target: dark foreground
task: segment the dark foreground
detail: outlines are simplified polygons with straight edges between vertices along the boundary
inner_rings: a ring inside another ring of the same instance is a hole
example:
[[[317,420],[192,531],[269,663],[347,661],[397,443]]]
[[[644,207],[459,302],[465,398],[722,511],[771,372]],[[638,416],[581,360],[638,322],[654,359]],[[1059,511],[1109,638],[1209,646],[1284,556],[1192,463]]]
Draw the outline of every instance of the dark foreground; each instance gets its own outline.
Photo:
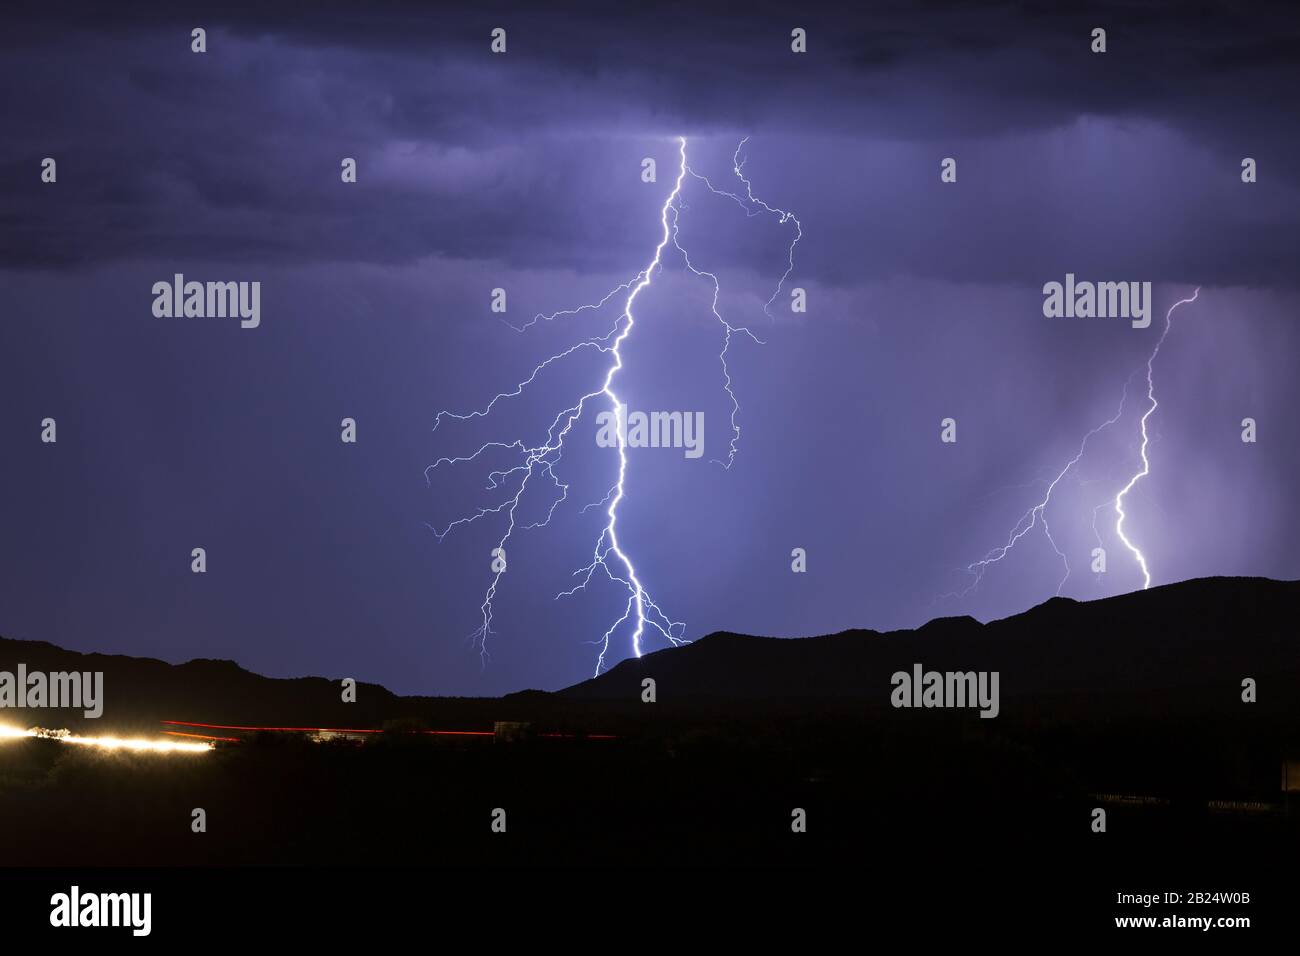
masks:
[[[629,664],[567,692],[470,701],[397,698],[375,689],[367,709],[341,710],[331,682],[269,682],[213,661],[184,667],[106,657],[106,685],[121,687],[144,665],[161,704],[134,694],[130,711],[104,716],[137,733],[183,705],[187,719],[216,722],[234,706],[261,718],[308,720],[318,696],[326,725],[388,727],[359,741],[312,742],[305,734],[228,732],[240,741],[203,754],[137,755],[32,739],[0,741],[0,863],[42,871],[6,871],[13,895],[48,893],[72,880],[113,889],[138,881],[159,894],[160,920],[198,896],[263,907],[269,899],[317,905],[321,893],[357,900],[466,889],[555,901],[562,912],[582,912],[588,900],[646,899],[673,891],[676,879],[648,871],[627,880],[579,874],[550,879],[541,870],[558,867],[727,867],[768,872],[757,888],[853,890],[866,916],[894,919],[919,907],[932,916],[975,907],[987,920],[1059,920],[1058,927],[1114,930],[1115,916],[1251,917],[1262,926],[1295,895],[1300,843],[1300,671],[1289,626],[1300,603],[1294,582],[1201,581],[1090,605],[1056,601],[1005,622],[940,621],[914,632],[771,642],[725,635]],[[889,706],[889,672],[916,661],[935,668],[997,669],[1003,674],[1000,714],[983,720],[977,710],[899,709]],[[493,727],[493,718],[527,723],[521,738],[429,736],[415,729]],[[1179,894],[1163,908],[1122,903],[1118,894]],[[191,698],[165,680],[196,666],[213,680],[190,683]],[[451,868],[525,868],[513,874],[449,878]],[[745,886],[752,876],[705,880],[707,893]],[[652,674],[659,685],[655,704],[640,700],[641,681]],[[1242,676],[1257,680],[1258,700],[1242,701]],[[295,869],[162,870],[252,865]],[[207,831],[193,832],[193,813],[202,808]],[[806,817],[806,833],[791,827],[798,809]],[[228,694],[231,678],[247,693]]]
[[[521,887],[529,899],[550,899],[578,914],[584,897],[683,879],[651,868],[713,865],[752,870],[747,880],[722,879],[731,888],[754,881],[754,867],[773,874],[754,889],[853,891],[865,916],[891,920],[907,913],[954,914],[978,910],[986,923],[1065,921],[1072,931],[1110,929],[1116,916],[1152,914],[1151,908],[1117,904],[1117,893],[1246,893],[1245,902],[1166,907],[1155,912],[1252,917],[1256,926],[1276,921],[1294,898],[1300,819],[1270,772],[1267,743],[1240,749],[1233,744],[1259,728],[1131,722],[1087,729],[1002,726],[995,732],[947,715],[900,736],[882,732],[867,720],[813,721],[791,728],[718,725],[636,740],[430,743],[403,737],[356,746],[269,737],[205,755],[107,755],[34,739],[0,747],[0,856],[8,865],[63,868],[21,875],[21,887],[47,915],[49,894],[73,885],[118,891],[137,886],[155,893],[160,925],[183,925],[196,898],[282,916],[288,902],[313,912],[320,895],[420,907],[427,892],[455,901],[470,888]],[[592,874],[545,875],[546,868],[577,867],[642,868],[639,875],[592,880]],[[210,866],[299,863],[303,869],[212,871]],[[793,809],[807,812],[807,833],[791,832]],[[207,832],[191,832],[192,810],[206,810]],[[1091,830],[1093,808],[1107,810],[1106,833]],[[506,812],[506,832],[491,830],[496,808]],[[124,874],[87,865],[147,867]],[[205,868],[180,872],[151,869],[176,866]]]

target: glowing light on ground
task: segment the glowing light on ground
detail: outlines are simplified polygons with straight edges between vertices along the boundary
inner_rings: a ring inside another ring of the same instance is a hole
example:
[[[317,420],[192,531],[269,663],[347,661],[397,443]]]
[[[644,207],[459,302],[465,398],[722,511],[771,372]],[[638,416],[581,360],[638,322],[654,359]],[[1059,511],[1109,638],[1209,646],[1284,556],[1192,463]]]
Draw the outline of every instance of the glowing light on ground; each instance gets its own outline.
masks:
[[[112,736],[90,736],[74,735],[66,730],[51,730],[40,728],[22,729],[0,725],[0,738],[6,739],[25,738],[36,738],[52,740],[71,745],[88,746],[109,750],[124,750],[139,752],[169,753],[173,752],[190,753],[206,752],[212,749],[211,744],[137,738],[123,738]]]

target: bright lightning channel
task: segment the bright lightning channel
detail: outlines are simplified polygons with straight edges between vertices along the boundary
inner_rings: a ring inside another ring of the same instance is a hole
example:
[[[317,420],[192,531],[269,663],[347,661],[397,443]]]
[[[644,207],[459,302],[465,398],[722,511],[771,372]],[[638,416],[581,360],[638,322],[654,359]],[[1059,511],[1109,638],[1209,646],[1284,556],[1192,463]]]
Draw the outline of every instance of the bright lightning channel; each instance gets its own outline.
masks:
[[[1147,393],[1149,407],[1140,420],[1141,440],[1140,452],[1142,465],[1115,498],[1114,505],[1117,517],[1115,530],[1118,537],[1133,554],[1141,569],[1144,581],[1143,590],[1150,588],[1151,577],[1145,557],[1123,532],[1123,526],[1126,516],[1123,506],[1123,499],[1136,485],[1139,480],[1150,473],[1150,464],[1147,452],[1148,446],[1148,420],[1158,407],[1155,393],[1153,369],[1155,360],[1172,326],[1172,313],[1181,305],[1195,302],[1200,292],[1199,286],[1190,298],[1180,300],[1172,305],[1166,315],[1165,326],[1147,363]]]
[[[680,163],[674,184],[660,211],[661,236],[649,263],[632,279],[614,288],[597,302],[535,317],[515,330],[521,332],[537,323],[599,310],[622,293],[626,293],[619,316],[608,333],[581,341],[543,360],[512,391],[498,393],[485,407],[468,413],[438,412],[433,431],[447,419],[462,421],[488,417],[499,402],[518,397],[549,367],[580,351],[594,349],[612,359],[601,384],[555,416],[541,445],[529,446],[522,440],[486,442],[469,456],[441,458],[426,469],[426,481],[436,468],[472,462],[491,450],[513,451],[522,457],[521,463],[511,468],[489,471],[487,489],[494,492],[516,478],[519,488],[500,503],[453,520],[444,529],[431,528],[440,540],[454,529],[491,515],[506,514],[507,526],[492,555],[503,555],[515,531],[546,527],[568,495],[569,486],[558,478],[554,468],[562,458],[565,440],[590,403],[604,398],[619,421],[622,403],[614,389],[615,376],[623,367],[622,347],[635,325],[633,306],[663,265],[663,253],[670,241],[692,274],[709,279],[713,286],[711,312],[723,328],[723,343],[719,355],[725,391],[731,402],[731,436],[726,461],[714,459],[728,470],[735,459],[740,435],[739,408],[726,358],[734,335],[741,334],[762,345],[750,329],[729,323],[719,312],[720,282],[715,273],[695,266],[680,239],[681,193],[687,175],[701,181],[714,193],[735,200],[750,217],[766,211],[782,224],[793,222],[797,231],[788,251],[786,270],[763,308],[766,315],[793,269],[794,248],[802,236],[802,225],[792,213],[771,206],[754,196],[750,181],[744,175],[740,153],[748,139],[743,140],[733,156],[733,171],[745,187],[745,197],[716,188],[687,164],[687,139],[678,137]],[[585,589],[598,572],[625,589],[628,596],[622,613],[594,643],[600,648],[594,673],[602,672],[614,633],[631,620],[633,653],[640,658],[646,628],[652,629],[674,646],[684,643],[685,623],[671,620],[651,597],[618,537],[618,508],[624,499],[627,470],[626,435],[619,429],[617,479],[602,499],[585,505],[580,512],[604,506],[606,521],[594,546],[591,563],[573,573],[581,581],[555,598],[569,597]],[[558,493],[543,519],[524,526],[517,523],[516,512],[531,480],[542,475]],[[483,662],[487,662],[487,639],[493,632],[493,603],[507,562],[494,562],[493,575],[480,608],[480,623],[469,638],[478,645]]]
[[[1058,597],[1072,572],[1068,558],[1058,546],[1052,535],[1046,512],[1056,487],[1080,462],[1091,439],[1103,430],[1117,423],[1123,415],[1128,389],[1126,381],[1116,414],[1085,434],[1076,453],[1050,482],[1043,497],[1021,516],[1011,530],[1007,542],[966,567],[966,572],[974,577],[971,584],[964,590],[947,594],[942,598],[964,598],[976,590],[988,568],[1004,559],[1022,538],[1041,523],[1045,537],[1064,565],[1064,574],[1055,590]],[[1140,420],[1140,453],[1142,465],[1114,499],[1113,506],[1117,514],[1116,533],[1138,562],[1144,578],[1143,590],[1149,588],[1151,579],[1145,557],[1123,532],[1124,519],[1123,500],[1141,478],[1150,473],[1147,422],[1158,406],[1155,396],[1154,379],[1154,362],[1171,328],[1173,312],[1180,306],[1197,300],[1199,286],[1191,297],[1174,303],[1167,312],[1164,328],[1146,363],[1148,408]],[[1104,502],[1093,511],[1093,529],[1100,544],[1100,535],[1096,528],[1097,513],[1108,503]]]

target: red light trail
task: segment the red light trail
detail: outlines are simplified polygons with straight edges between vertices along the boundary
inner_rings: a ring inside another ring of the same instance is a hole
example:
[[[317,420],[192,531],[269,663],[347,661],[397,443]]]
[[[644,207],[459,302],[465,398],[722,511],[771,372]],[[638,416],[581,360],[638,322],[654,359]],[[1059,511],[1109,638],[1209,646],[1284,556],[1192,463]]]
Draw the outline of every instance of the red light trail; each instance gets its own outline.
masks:
[[[232,725],[162,720],[161,724],[194,728],[259,732],[318,733],[357,734],[381,734],[386,732],[382,729],[366,728],[344,728]],[[411,730],[404,733],[423,735],[446,736],[496,737],[495,731],[443,730]],[[206,739],[239,742],[241,737],[219,737],[175,731],[164,731],[164,733],[181,736],[200,737]],[[556,739],[577,739],[579,734],[553,733],[539,733],[537,737]],[[585,739],[600,740],[617,739],[616,735],[602,734],[587,734]]]

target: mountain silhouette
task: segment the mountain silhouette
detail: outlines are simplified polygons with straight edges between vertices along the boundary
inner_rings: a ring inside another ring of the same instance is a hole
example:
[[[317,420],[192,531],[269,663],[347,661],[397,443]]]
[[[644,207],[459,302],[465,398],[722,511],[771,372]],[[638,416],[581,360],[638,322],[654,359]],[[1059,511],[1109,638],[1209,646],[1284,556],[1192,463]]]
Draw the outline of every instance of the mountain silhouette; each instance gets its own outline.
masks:
[[[1053,696],[1116,701],[1144,693],[1191,704],[1208,693],[1225,703],[1239,703],[1240,682],[1248,676],[1267,688],[1259,702],[1293,702],[1300,687],[1300,646],[1291,623],[1300,609],[1300,581],[1221,577],[1193,580],[1089,602],[1057,597],[1013,617],[982,624],[969,617],[939,618],[917,629],[886,632],[855,630],[798,640],[715,633],[687,645],[621,662],[605,674],[562,691],[572,699],[626,699],[640,692],[643,678],[656,680],[658,699],[832,699],[885,701],[894,671],[910,671],[915,663],[939,671],[999,670],[1003,697]]]
[[[457,721],[481,727],[499,719],[565,718],[588,713],[638,712],[644,679],[654,678],[658,702],[664,706],[763,707],[776,711],[888,705],[891,674],[920,666],[937,671],[998,671],[1003,701],[1032,700],[1091,710],[1180,708],[1208,712],[1239,706],[1242,679],[1257,682],[1260,711],[1293,705],[1300,690],[1300,655],[1292,624],[1300,610],[1300,582],[1221,577],[1193,580],[1090,602],[1055,598],[1013,617],[982,624],[970,617],[941,617],[916,629],[885,632],[853,630],[825,636],[791,639],[715,633],[688,644],[621,662],[606,673],[557,692],[525,691],[499,698],[401,697],[376,684],[359,683],[356,703],[343,703],[339,682],[318,677],[275,679],[252,674],[231,661],[202,659],[176,665],[153,659],[69,651],[44,642],[0,639],[0,670],[13,671],[20,661],[33,671],[101,671],[105,673],[104,717],[84,722],[76,711],[0,711],[5,722],[78,727],[153,727],[161,720],[284,726],[380,727],[389,720]]]

